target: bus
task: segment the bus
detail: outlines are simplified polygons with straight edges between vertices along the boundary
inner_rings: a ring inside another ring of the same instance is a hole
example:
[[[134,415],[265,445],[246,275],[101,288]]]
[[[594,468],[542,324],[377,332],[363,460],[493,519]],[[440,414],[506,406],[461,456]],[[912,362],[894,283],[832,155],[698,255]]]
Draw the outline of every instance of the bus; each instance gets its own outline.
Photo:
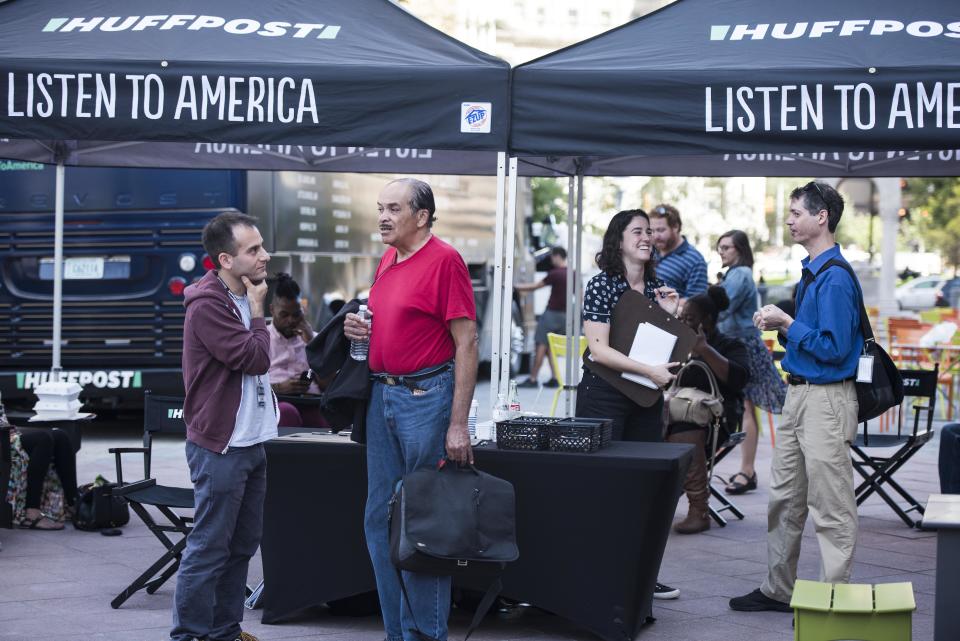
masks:
[[[375,203],[380,187],[394,175],[277,171],[67,168],[65,181],[64,272],[61,353],[64,379],[80,384],[85,407],[97,411],[141,408],[143,389],[174,395],[182,395],[181,362],[184,288],[214,266],[199,242],[203,225],[221,211],[242,211],[257,217],[271,259],[269,272],[287,271],[301,284],[309,318],[317,328],[332,316],[331,304],[365,295],[383,248],[377,232]],[[26,162],[0,160],[0,337],[0,397],[4,403],[25,410],[37,400],[32,390],[51,377],[54,219],[54,167]],[[488,286],[492,278],[496,181],[490,177],[426,176],[436,193],[438,213],[434,231],[463,254],[473,280],[481,329],[481,359],[489,360],[493,308]],[[511,334],[512,368],[519,369],[532,350],[533,309],[515,298]],[[520,279],[532,278],[534,269],[526,247],[519,243]]]

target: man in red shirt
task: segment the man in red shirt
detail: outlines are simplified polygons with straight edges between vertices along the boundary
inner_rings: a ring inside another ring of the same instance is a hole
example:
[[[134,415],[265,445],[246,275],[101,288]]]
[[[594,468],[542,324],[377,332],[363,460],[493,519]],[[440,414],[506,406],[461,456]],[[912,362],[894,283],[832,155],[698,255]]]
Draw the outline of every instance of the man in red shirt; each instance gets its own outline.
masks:
[[[467,427],[467,419],[476,381],[478,358],[475,302],[468,270],[460,254],[452,247],[431,234],[435,211],[434,195],[428,183],[407,177],[387,183],[378,198],[378,221],[382,242],[390,246],[379,263],[367,305],[373,319],[369,328],[355,313],[346,315],[343,332],[349,340],[369,340],[369,366],[373,382],[366,420],[368,491],[365,515],[365,535],[375,574],[388,641],[414,641],[413,629],[442,641],[446,640],[450,601],[450,578],[403,572],[403,579],[410,602],[409,609],[403,606],[400,582],[390,559],[387,521],[388,503],[398,479],[418,468],[437,465],[445,456],[459,463],[474,463]]]
[[[567,253],[563,247],[552,247],[551,252],[551,268],[542,280],[532,283],[519,283],[514,286],[518,292],[527,293],[549,285],[551,289],[546,308],[538,320],[535,336],[536,351],[534,361],[527,381],[520,383],[519,387],[537,387],[539,371],[549,346],[548,333],[566,334],[566,312]],[[551,372],[551,377],[545,387],[557,387],[558,383],[551,359],[547,359]]]

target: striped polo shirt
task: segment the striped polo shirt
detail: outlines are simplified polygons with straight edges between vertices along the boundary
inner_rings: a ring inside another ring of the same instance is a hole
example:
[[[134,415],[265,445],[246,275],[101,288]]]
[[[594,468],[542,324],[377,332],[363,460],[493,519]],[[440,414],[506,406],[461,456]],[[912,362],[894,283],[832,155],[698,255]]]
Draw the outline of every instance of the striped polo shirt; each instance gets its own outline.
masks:
[[[665,256],[661,256],[656,266],[657,277],[661,279],[669,286],[677,290],[681,298],[688,298],[707,291],[708,286],[707,265],[703,255],[683,237],[681,244],[673,251]]]

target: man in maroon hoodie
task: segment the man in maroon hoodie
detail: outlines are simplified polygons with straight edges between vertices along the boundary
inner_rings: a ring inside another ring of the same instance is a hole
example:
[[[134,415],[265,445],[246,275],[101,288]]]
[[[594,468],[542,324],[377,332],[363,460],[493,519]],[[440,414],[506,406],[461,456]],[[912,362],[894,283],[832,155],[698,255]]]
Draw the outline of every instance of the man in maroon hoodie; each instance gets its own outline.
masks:
[[[277,408],[268,377],[270,361],[269,336],[264,318],[266,264],[270,258],[253,218],[233,211],[216,216],[203,229],[203,246],[217,267],[185,291],[185,314],[183,345],[184,419],[187,424],[186,454],[195,492],[195,520],[179,568],[171,637],[175,641],[257,641],[240,627],[249,559],[259,546],[266,484],[266,462],[262,442],[277,436]]]

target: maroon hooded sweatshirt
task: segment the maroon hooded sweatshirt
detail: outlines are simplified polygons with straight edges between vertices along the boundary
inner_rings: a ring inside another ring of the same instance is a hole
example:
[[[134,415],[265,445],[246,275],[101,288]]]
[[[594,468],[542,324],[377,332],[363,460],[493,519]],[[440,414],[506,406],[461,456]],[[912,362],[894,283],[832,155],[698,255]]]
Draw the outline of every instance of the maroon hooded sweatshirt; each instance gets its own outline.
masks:
[[[268,372],[270,363],[269,336],[264,318],[252,318],[250,330],[245,328],[239,310],[230,298],[215,270],[211,270],[197,283],[184,290],[186,311],[184,325],[182,365],[185,390],[184,419],[187,425],[187,439],[199,446],[215,452],[224,452],[233,433],[241,399],[243,375],[262,375]]]

